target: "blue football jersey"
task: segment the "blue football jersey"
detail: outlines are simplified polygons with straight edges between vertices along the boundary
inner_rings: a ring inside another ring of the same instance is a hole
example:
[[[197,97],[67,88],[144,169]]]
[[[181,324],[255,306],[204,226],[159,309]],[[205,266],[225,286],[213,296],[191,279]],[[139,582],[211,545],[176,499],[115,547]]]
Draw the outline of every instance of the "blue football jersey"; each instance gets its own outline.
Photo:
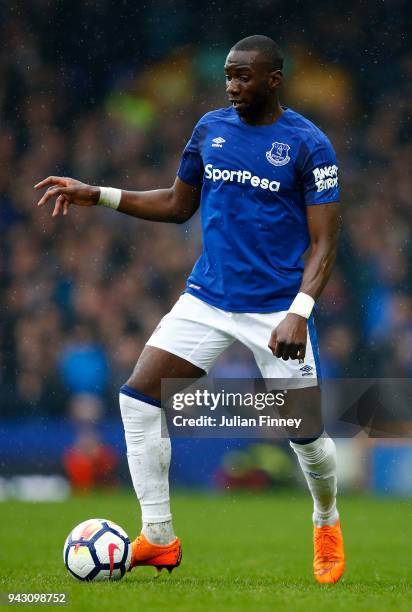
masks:
[[[300,288],[304,266],[302,257],[310,242],[306,213],[307,206],[339,201],[338,171],[335,153],[326,135],[305,117],[287,108],[274,124],[262,126],[251,126],[241,120],[233,107],[209,112],[200,119],[182,155],[178,175],[181,180],[192,185],[201,185],[201,219],[203,250],[188,279],[186,291],[219,308],[234,312],[266,312],[287,310]]]

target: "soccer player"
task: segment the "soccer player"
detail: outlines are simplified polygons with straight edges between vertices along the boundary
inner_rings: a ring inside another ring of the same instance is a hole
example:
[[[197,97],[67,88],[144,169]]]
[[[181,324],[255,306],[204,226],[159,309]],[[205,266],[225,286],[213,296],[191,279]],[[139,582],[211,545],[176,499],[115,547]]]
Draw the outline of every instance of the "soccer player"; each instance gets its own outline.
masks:
[[[339,198],[336,155],[328,139],[311,121],[279,103],[278,90],[282,80],[283,57],[276,43],[268,37],[257,35],[244,38],[232,47],[225,61],[226,89],[231,106],[206,113],[197,124],[183,153],[175,182],[170,188],[142,192],[87,185],[74,179],[50,176],[36,185],[37,189],[49,187],[38,203],[39,207],[56,197],[53,215],[67,214],[70,205],[105,206],[138,218],[154,221],[184,223],[201,208],[203,251],[188,279],[185,291],[148,341],[128,381],[119,392],[131,478],[142,510],[142,532],[133,544],[132,566],[150,565],[171,570],[181,562],[181,543],[174,533],[170,509],[168,476],[171,454],[170,440],[161,436],[161,380],[165,378],[199,378],[207,372],[218,357],[236,338],[252,350],[264,378],[299,380],[304,386],[317,388],[320,372],[312,309],[329,279],[335,258],[338,232]],[[336,502],[336,451],[334,443],[322,430],[311,438],[290,439],[314,500],[314,575],[319,583],[337,583],[345,568],[343,542]],[[309,254],[304,265],[301,257],[309,246]]]

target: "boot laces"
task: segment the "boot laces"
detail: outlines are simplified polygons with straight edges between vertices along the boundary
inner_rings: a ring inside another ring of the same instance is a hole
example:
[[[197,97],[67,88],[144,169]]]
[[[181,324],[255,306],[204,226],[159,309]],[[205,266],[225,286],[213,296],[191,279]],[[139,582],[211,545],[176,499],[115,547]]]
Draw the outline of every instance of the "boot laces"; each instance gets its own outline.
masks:
[[[333,561],[338,559],[336,553],[337,551],[338,539],[332,528],[328,528],[328,526],[318,529],[316,535],[316,549],[317,553],[316,556],[319,560],[326,561]]]

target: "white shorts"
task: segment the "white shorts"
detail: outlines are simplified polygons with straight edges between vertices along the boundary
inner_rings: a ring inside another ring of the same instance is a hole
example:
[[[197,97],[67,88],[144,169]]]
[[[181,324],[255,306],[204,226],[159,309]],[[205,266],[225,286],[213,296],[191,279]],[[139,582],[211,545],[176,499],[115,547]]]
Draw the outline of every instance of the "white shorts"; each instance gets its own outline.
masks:
[[[176,355],[195,365],[207,373],[224,350],[228,348],[237,339],[252,351],[263,378],[268,379],[301,379],[304,387],[315,386],[320,375],[320,367],[316,335],[312,316],[308,321],[308,334],[306,352],[304,363],[290,359],[286,361],[281,358],[274,357],[268,346],[272,330],[286,317],[287,311],[268,313],[233,313],[224,311],[205,302],[188,293],[184,293],[168,314],[164,316],[146,344],[159,348]]]

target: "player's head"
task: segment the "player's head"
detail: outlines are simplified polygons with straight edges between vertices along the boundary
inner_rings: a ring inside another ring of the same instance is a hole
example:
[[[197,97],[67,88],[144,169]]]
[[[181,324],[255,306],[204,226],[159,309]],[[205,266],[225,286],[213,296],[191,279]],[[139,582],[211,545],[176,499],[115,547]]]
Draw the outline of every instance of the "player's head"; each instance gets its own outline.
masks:
[[[257,117],[277,99],[277,90],[282,80],[283,57],[278,45],[269,37],[261,35],[253,35],[238,41],[231,49],[228,55],[224,66],[227,86],[227,92],[230,100],[241,117],[252,119]]]

